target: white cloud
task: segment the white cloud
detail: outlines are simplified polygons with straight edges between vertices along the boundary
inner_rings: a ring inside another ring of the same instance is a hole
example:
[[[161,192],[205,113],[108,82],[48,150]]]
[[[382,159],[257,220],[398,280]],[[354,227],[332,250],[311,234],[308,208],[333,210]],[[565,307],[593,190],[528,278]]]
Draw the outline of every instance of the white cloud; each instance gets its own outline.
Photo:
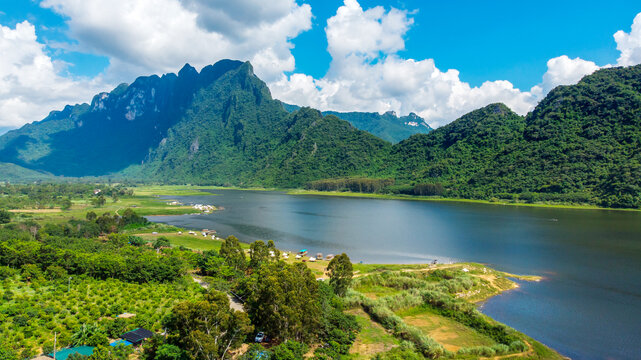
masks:
[[[304,74],[282,75],[279,80],[269,84],[275,96],[285,101],[314,107],[324,110],[355,111],[374,111],[381,112],[392,110],[405,114],[414,112],[422,116],[433,127],[449,123],[467,112],[494,102],[503,102],[516,112],[525,115],[555,86],[575,84],[583,77],[601,68],[593,62],[564,55],[549,60],[541,83],[526,91],[518,90],[507,80],[487,81],[477,88],[460,80],[458,71],[454,69],[444,71],[437,68],[433,59],[417,60],[400,58],[397,53],[405,48],[404,37],[413,22],[408,12],[392,8],[388,11],[381,7],[363,10],[356,0],[344,0],[344,4],[327,23],[328,50],[332,58],[330,69],[321,80]],[[641,63],[641,13],[636,18],[629,34],[619,31],[614,35],[621,53],[618,65],[632,65]]]
[[[543,77],[542,83],[532,88],[531,92],[535,94],[540,100],[551,90],[557,86],[562,85],[568,85],[575,84],[585,76],[591,74],[601,68],[593,62],[584,60],[579,58],[572,59],[565,55],[550,59],[547,63],[547,70]]]
[[[332,58],[331,68],[323,79],[315,79],[303,74],[283,75],[280,80],[270,84],[273,94],[285,101],[316,107],[324,110],[355,111],[374,111],[381,112],[392,110],[402,113],[415,112],[423,117],[433,126],[439,126],[451,121],[465,113],[493,102],[503,102],[520,113],[525,113],[536,103],[534,94],[518,91],[509,81],[487,81],[478,88],[461,81],[457,70],[442,71],[437,68],[433,59],[417,60],[400,58],[396,53],[405,48],[404,37],[413,22],[408,12],[394,9],[387,11],[381,7],[363,10],[356,0],[346,0],[334,16],[328,20],[326,30],[328,42],[328,50]]]
[[[64,64],[53,61],[44,51],[45,46],[37,41],[35,27],[28,22],[24,21],[11,28],[0,25],[0,80],[0,127],[16,127],[35,120],[42,120],[52,109],[60,109],[67,104],[74,104],[80,100],[87,101],[96,93],[106,88],[100,77],[91,80],[87,79],[73,79],[61,76],[60,71],[64,69]]]
[[[267,2],[256,0],[212,1],[198,0],[44,0],[40,5],[51,9],[68,18],[69,36],[78,42],[77,50],[108,56],[112,60],[106,76],[120,79],[134,77],[142,74],[172,72],[188,62],[199,68],[224,58],[228,58],[253,61],[258,75],[268,81],[278,77],[284,71],[292,71],[296,63],[290,51],[293,45],[288,41],[311,27],[311,7],[307,5],[297,5],[294,0],[274,0]]]
[[[635,65],[641,63],[641,13],[638,13],[633,22],[630,33],[626,33],[622,30],[617,31],[614,35],[614,38],[617,44],[617,49],[622,53],[618,59],[617,64],[621,66],[626,66]]]

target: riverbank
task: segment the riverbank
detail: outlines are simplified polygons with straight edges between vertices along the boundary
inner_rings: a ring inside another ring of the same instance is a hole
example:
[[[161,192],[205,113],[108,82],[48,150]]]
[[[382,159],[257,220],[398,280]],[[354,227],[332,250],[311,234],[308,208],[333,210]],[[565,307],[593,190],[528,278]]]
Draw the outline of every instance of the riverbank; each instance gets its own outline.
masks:
[[[294,189],[285,192],[290,195],[304,195],[325,196],[342,197],[365,198],[389,200],[404,200],[415,201],[438,202],[450,202],[497,205],[550,208],[566,209],[587,210],[627,211],[637,212],[641,212],[641,209],[606,208],[592,205],[558,204],[536,203],[513,202],[505,201],[495,201],[471,199],[453,198],[448,198],[436,196],[423,196],[396,194],[378,194],[350,192],[324,191],[310,190]]]
[[[383,194],[335,191],[325,191],[298,189],[287,189],[273,188],[251,187],[246,188],[238,187],[207,186],[189,185],[144,185],[146,186],[135,187],[135,194],[143,195],[164,196],[185,196],[208,195],[216,195],[211,192],[206,190],[230,190],[253,191],[281,191],[291,195],[307,195],[377,199],[388,200],[401,200],[435,202],[449,202],[494,205],[548,208],[582,210],[630,211],[633,212],[641,212],[641,209],[617,208],[609,208],[586,204],[544,203],[539,202],[531,203],[504,200],[500,198],[496,201],[472,199],[454,198],[450,198],[438,196],[426,196],[395,194]]]

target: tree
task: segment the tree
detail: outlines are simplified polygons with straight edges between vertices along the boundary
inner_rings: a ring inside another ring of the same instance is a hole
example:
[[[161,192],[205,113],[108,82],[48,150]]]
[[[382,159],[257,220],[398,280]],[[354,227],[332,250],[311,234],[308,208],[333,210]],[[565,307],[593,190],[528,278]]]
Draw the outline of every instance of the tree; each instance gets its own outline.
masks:
[[[246,297],[245,307],[254,325],[259,329],[266,332],[268,336],[285,340],[308,341],[314,338],[319,329],[320,309],[318,298],[318,284],[310,269],[302,263],[291,265],[281,262],[276,263],[267,263],[262,266],[240,285],[239,291]]]
[[[96,212],[90,211],[86,213],[86,220],[91,221],[92,221],[96,220],[97,216]]]
[[[185,359],[185,355],[183,350],[178,347],[174,345],[168,344],[163,344],[157,349],[156,354],[154,360],[180,360]]]
[[[345,294],[351,283],[353,275],[353,266],[348,256],[344,253],[335,257],[331,260],[328,266],[328,270],[330,279],[329,283],[332,287],[337,295],[342,296]]]
[[[171,245],[170,240],[165,237],[161,236],[154,241],[153,245],[154,249],[159,249],[163,247],[170,247]]]
[[[226,264],[236,271],[243,271],[246,267],[246,260],[245,255],[240,245],[239,240],[235,236],[231,235],[232,236],[227,237],[221,246],[219,254],[225,259]]]
[[[43,278],[43,275],[41,270],[37,265],[31,264],[26,264],[22,266],[22,277],[28,281],[32,281],[37,280]]]
[[[61,209],[64,210],[68,210],[72,207],[72,203],[70,199],[68,198],[64,198],[61,203]]]
[[[10,222],[11,220],[11,214],[9,211],[2,209],[0,209],[0,224],[5,224]]]
[[[0,346],[0,359],[7,360],[18,360],[18,355],[12,350],[11,349]]]
[[[230,351],[240,346],[245,338],[253,329],[246,314],[242,312],[232,310],[229,306],[229,300],[223,292],[213,291],[205,295],[204,301],[186,301],[175,306],[171,314],[165,322],[168,333],[168,343],[175,345],[186,351],[190,358],[196,360],[230,359]]]
[[[96,323],[92,324],[83,324],[75,330],[71,337],[72,344],[75,346],[90,345],[90,343],[94,344],[100,340],[100,327]],[[105,338],[106,341],[106,335]]]
[[[263,241],[258,240],[251,244],[250,245],[250,258],[249,267],[256,269],[261,265],[269,260],[269,252],[268,248]]]
[[[267,244],[267,249],[269,252],[273,252],[274,256],[272,258],[270,254],[270,256],[271,260],[275,261],[279,261],[280,259],[280,251],[277,249],[273,240],[269,240]]]
[[[53,266],[49,266],[46,270],[46,275],[48,279],[53,280],[58,280],[66,278],[68,275],[67,271],[63,268],[59,266],[55,265],[51,265]]]
[[[101,194],[97,196],[93,198],[92,198],[91,202],[95,207],[99,207],[103,206],[106,202],[105,196]]]
[[[272,349],[273,353],[273,360],[292,360],[303,359],[305,354],[309,350],[308,346],[302,343],[294,341],[289,340],[277,346]]]
[[[131,246],[135,246],[139,247],[142,246],[146,244],[146,242],[142,237],[136,236],[129,236],[128,241],[129,239],[129,244],[133,245]]]

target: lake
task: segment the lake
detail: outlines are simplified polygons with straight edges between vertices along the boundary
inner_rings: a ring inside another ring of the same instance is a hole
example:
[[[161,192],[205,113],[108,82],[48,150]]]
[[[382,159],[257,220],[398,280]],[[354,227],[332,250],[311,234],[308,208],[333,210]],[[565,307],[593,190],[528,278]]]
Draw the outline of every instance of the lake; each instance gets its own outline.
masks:
[[[223,206],[225,210],[205,215],[148,217],[153,221],[194,229],[216,229],[221,236],[234,235],[244,242],[273,239],[280,249],[296,251],[305,247],[312,253],[335,254],[346,252],[354,262],[379,263],[426,263],[438,258],[439,262],[464,261],[485,263],[496,269],[513,273],[544,276],[545,280],[537,283],[521,282],[520,288],[495,297],[480,306],[481,311],[574,359],[641,359],[641,212],[544,208],[491,205],[455,202],[432,202],[289,195],[279,192],[218,190],[207,196],[170,197],[187,204],[199,203]]]

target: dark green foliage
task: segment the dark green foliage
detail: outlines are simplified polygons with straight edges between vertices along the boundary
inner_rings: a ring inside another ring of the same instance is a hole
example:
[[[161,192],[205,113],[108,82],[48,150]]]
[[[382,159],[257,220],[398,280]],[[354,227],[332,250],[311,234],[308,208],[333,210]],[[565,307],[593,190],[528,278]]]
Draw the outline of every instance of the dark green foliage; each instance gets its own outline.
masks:
[[[11,220],[11,214],[9,211],[2,209],[0,209],[0,224],[5,224],[10,222]]]
[[[308,346],[303,343],[291,340],[288,340],[273,348],[272,349],[272,355],[271,359],[278,360],[295,360],[302,359],[304,354],[309,350]]]
[[[318,298],[318,284],[310,269],[301,263],[290,265],[281,262],[264,264],[248,278],[244,279],[239,286],[238,292],[246,299],[245,307],[250,318],[258,330],[263,331],[270,337],[281,341],[292,340],[307,342],[318,336],[321,310]]]
[[[154,249],[159,249],[165,247],[170,247],[171,245],[170,240],[165,237],[161,236],[156,239],[153,244]]]
[[[241,247],[238,239],[235,236],[231,235],[227,237],[221,246],[220,251],[220,256],[224,258],[225,264],[231,268],[232,270],[237,272],[245,269],[247,265],[244,252]]]
[[[23,277],[30,281],[47,277],[52,278],[64,278],[65,274],[85,274],[98,279],[116,278],[126,281],[139,283],[153,281],[164,282],[176,280],[184,274],[184,262],[178,253],[169,252],[164,256],[158,256],[147,248],[131,246],[118,240],[123,237],[125,243],[129,237],[118,234],[111,235],[112,241],[105,242],[79,237],[79,233],[70,230],[79,228],[68,224],[47,225],[38,232],[39,241],[19,234],[28,234],[26,230],[15,232],[9,229],[1,229],[0,234],[0,241],[3,233],[20,235],[0,242],[0,265],[22,270]],[[81,226],[78,231],[84,233]],[[42,274],[46,271],[46,276]]]
[[[308,189],[322,191],[348,191],[364,193],[376,193],[393,186],[395,182],[394,179],[384,179],[362,178],[347,178],[345,179],[329,179],[317,180],[307,183],[305,187]]]
[[[162,344],[158,349],[155,356],[154,360],[182,360],[186,359],[186,355],[183,350],[178,347],[174,345],[166,344]]]
[[[265,244],[262,240],[258,240],[251,244],[250,245],[250,257],[249,266],[253,268],[258,268],[262,264],[269,260],[269,250]]]
[[[146,243],[146,241],[142,238],[138,236],[129,236],[128,239],[128,241],[130,245],[139,247],[145,245]]]
[[[169,344],[173,344],[184,350],[191,360],[210,360],[231,358],[229,352],[240,346],[245,338],[253,329],[246,314],[242,312],[238,312],[230,309],[228,297],[223,293],[214,291],[204,296],[204,301],[189,301],[176,305],[171,314],[167,319],[165,323],[168,334],[167,340]],[[163,345],[156,350],[156,359],[160,353]]]
[[[2,347],[0,347],[0,357],[1,359],[10,360],[18,360],[19,358],[16,352],[11,349]]]
[[[414,134],[427,133],[433,129],[420,117],[413,113],[399,118],[393,111],[389,111],[383,114],[362,112],[347,112],[325,111],[322,115],[334,115],[343,120],[347,121],[360,130],[366,131],[387,141],[394,143],[400,142]],[[284,109],[290,113],[299,110],[299,106],[282,103]]]
[[[353,266],[348,256],[344,252],[331,260],[327,267],[330,279],[329,283],[332,287],[335,293],[340,296],[343,296],[349,287],[351,283],[353,275]]]
[[[356,128],[335,116],[304,107],[289,114],[278,100],[273,100],[265,83],[256,77],[249,63],[222,61],[199,72],[187,65],[179,74],[141,78],[129,86],[121,86],[110,93],[97,95],[91,105],[84,104],[54,112],[46,119],[0,136],[0,160],[33,169],[68,175],[106,175],[161,182],[293,188],[307,184],[311,189],[392,193],[534,203],[540,202],[585,203],[611,207],[640,208],[641,201],[641,66],[604,69],[587,76],[576,85],[556,87],[527,117],[518,116],[503,104],[490,104],[428,134],[417,134],[394,145]],[[94,199],[99,206],[104,196],[123,196],[104,191]],[[356,122],[361,115],[337,114]],[[105,218],[100,225],[103,233],[110,224]],[[69,204],[61,198],[53,202],[58,205]]]

